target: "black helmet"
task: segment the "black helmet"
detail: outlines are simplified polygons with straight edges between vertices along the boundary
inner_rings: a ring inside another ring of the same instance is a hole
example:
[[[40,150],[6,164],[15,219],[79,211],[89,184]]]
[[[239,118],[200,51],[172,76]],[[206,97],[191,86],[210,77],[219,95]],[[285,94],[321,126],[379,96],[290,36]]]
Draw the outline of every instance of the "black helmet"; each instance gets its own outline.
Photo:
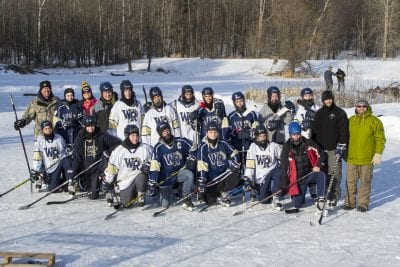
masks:
[[[206,88],[203,88],[202,93],[203,97],[205,95],[213,95],[214,93],[213,89],[210,87],[205,87]]]
[[[164,121],[161,121],[157,124],[157,128],[156,129],[159,135],[161,136],[162,131],[166,130],[164,129],[169,129],[171,132],[171,129],[169,123],[163,120]]]
[[[122,94],[124,93],[122,92],[126,89],[131,89],[129,90],[133,91],[133,87],[132,83],[128,80],[123,80],[120,85],[120,89]]]
[[[243,99],[245,98],[243,93],[241,92],[236,92],[232,94],[232,101],[238,100],[239,99]]]
[[[83,118],[82,122],[85,127],[92,126],[97,126],[97,120],[95,116],[87,116]]]
[[[259,124],[254,130],[254,136],[256,137],[260,135],[261,134],[268,134],[268,132],[266,128],[263,124]]]
[[[268,88],[267,91],[268,100],[270,100],[273,93],[279,94],[278,95],[280,99],[281,93],[278,87],[274,86],[272,86]]]
[[[163,97],[161,89],[159,87],[155,86],[156,87],[152,87],[150,90],[150,98],[152,99],[156,96],[158,96]]]
[[[109,82],[102,82],[100,85],[100,91],[101,93],[105,91],[113,91],[113,87],[111,83]]]
[[[309,94],[313,94],[313,90],[312,89],[307,87],[308,88],[303,88],[301,91],[301,96],[303,99],[304,95]]]
[[[127,125],[124,129],[124,134],[125,138],[129,137],[130,134],[135,133],[139,135],[139,128],[135,125]]]
[[[187,92],[191,92],[193,94],[194,92],[193,87],[190,85],[184,85],[181,90],[181,93],[182,95],[186,93]]]
[[[209,131],[215,130],[213,131],[219,131],[219,126],[217,122],[215,121],[211,121],[207,124],[206,129],[207,133]]]
[[[42,131],[45,127],[50,126],[52,129],[53,127],[53,126],[52,122],[48,120],[45,120],[41,122],[40,127]]]

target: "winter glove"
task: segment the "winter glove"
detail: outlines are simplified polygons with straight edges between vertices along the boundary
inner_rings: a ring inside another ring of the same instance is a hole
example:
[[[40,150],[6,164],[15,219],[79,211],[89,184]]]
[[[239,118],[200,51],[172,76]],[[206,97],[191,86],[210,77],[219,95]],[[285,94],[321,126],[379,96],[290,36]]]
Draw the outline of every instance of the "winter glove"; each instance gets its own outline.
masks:
[[[240,164],[235,162],[232,162],[231,167],[230,165],[229,170],[233,173],[240,174]]]
[[[239,133],[239,138],[242,139],[249,139],[247,140],[251,139],[251,129],[249,128],[246,128],[242,129]]]
[[[148,184],[148,188],[147,193],[150,197],[154,197],[157,196],[158,192],[158,185],[155,181],[151,181],[149,180]]]
[[[308,109],[305,114],[304,120],[305,118],[305,120],[309,120],[313,121],[315,117],[316,113],[317,112],[311,109]]]
[[[273,131],[281,128],[283,124],[283,121],[281,120],[271,120],[269,121],[268,121],[266,126],[268,130]]]
[[[296,108],[292,101],[287,100],[286,102],[285,100],[285,107],[289,109],[293,115],[294,114],[296,113]]]
[[[380,154],[375,153],[371,162],[374,166],[376,166],[380,165],[382,157],[382,155]]]
[[[205,179],[203,177],[199,177],[198,180],[198,189],[199,193],[204,193],[206,188],[206,186]]]
[[[145,175],[149,175],[150,169],[150,163],[148,162],[143,162],[142,166],[141,164],[140,172],[141,172]]]
[[[336,156],[340,157],[341,160],[344,156],[346,149],[346,144],[339,144],[341,143],[337,144],[336,148],[335,153]]]
[[[44,180],[44,173],[39,171],[34,171],[36,170],[31,169],[30,173],[30,177],[32,181],[35,181]]]
[[[151,102],[147,102],[143,105],[143,109],[146,114],[147,112],[150,108],[151,108],[152,104]]]
[[[249,177],[245,177],[243,178],[244,180],[243,190],[246,191],[250,191],[254,189],[255,189],[256,185],[255,186],[255,181]]]
[[[14,126],[15,130],[17,130],[18,132],[19,129],[24,128],[26,124],[26,120],[24,119],[19,119],[14,122]]]
[[[308,129],[312,129],[313,121],[311,120],[306,120],[308,119],[304,120],[303,119],[302,125],[302,129],[303,131],[307,131]]]
[[[189,155],[186,159],[186,169],[194,171],[195,169],[196,171],[197,164],[197,160],[195,156],[191,155]]]
[[[197,109],[193,111],[189,114],[189,120],[193,122],[199,119],[200,115],[199,109]]]

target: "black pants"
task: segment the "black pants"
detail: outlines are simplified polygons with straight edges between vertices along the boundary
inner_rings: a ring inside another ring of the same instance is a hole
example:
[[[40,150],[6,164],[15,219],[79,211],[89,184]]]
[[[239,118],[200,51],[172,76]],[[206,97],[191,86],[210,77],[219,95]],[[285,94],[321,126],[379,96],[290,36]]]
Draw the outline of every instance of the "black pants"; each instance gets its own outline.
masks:
[[[204,196],[204,200],[208,203],[206,204],[211,204],[216,202],[218,197],[220,197],[222,192],[226,192],[233,189],[238,186],[239,186],[241,182],[240,175],[235,173],[229,173],[226,178],[222,181],[212,186],[208,187],[207,188]]]

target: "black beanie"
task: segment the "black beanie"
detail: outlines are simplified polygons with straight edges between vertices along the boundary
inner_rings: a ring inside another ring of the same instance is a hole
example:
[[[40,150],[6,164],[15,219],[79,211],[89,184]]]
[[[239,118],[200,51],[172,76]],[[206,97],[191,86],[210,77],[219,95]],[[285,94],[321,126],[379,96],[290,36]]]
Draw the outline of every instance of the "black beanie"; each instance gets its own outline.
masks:
[[[321,100],[323,101],[325,100],[330,99],[334,100],[334,96],[332,92],[333,91],[327,90],[323,92],[322,92],[321,96]]]
[[[41,81],[39,87],[40,87],[39,91],[40,90],[45,87],[49,87],[51,90],[51,85],[50,81],[46,80],[45,81]]]
[[[67,93],[72,93],[74,97],[75,95],[74,90],[71,88],[66,88],[64,91],[64,99]]]

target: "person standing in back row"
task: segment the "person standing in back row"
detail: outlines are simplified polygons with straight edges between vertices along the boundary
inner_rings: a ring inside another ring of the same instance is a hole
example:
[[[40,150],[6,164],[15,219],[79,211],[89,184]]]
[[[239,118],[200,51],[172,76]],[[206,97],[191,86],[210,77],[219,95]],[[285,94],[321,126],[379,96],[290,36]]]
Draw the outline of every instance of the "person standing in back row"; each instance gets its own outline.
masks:
[[[344,210],[350,210],[356,208],[356,198],[358,194],[358,205],[357,210],[360,212],[367,212],[370,200],[371,184],[373,173],[373,167],[381,164],[381,158],[386,142],[383,125],[381,121],[376,116],[372,115],[372,110],[366,100],[359,100],[356,104],[355,114],[349,120],[349,128],[350,136],[347,163],[347,178],[346,185],[347,193],[345,199]],[[357,195],[357,180],[360,179],[360,187]]]
[[[332,91],[327,90],[322,93],[321,97],[323,105],[315,114],[312,132],[312,139],[324,150],[327,155],[327,169],[323,170],[330,180],[334,174],[334,178],[331,192],[328,196],[328,206],[335,206],[340,199],[341,195],[341,186],[340,188],[342,173],[341,175],[342,160],[346,150],[349,138],[348,118],[344,110],[336,106]]]

